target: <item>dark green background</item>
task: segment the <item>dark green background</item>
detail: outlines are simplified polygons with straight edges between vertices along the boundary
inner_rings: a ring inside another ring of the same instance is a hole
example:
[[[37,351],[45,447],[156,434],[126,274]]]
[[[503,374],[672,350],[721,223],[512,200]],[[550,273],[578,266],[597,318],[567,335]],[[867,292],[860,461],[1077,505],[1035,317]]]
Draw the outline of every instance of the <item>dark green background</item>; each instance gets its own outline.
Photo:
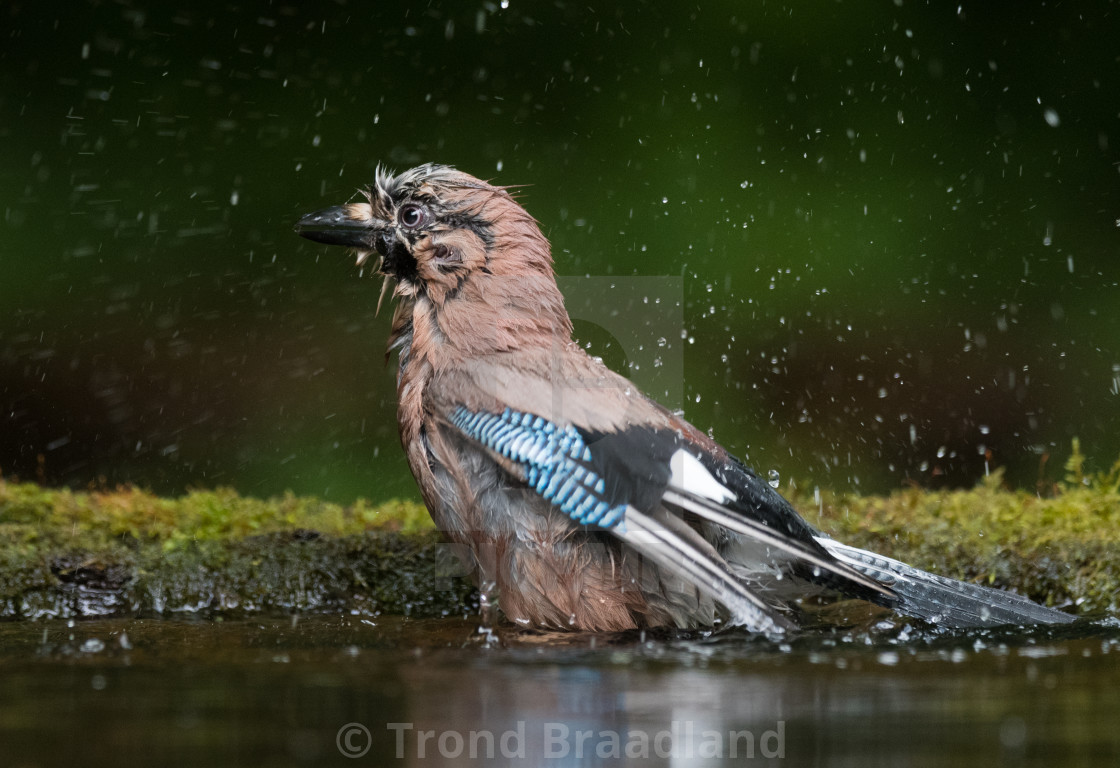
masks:
[[[132,482],[165,492],[227,484],[257,496],[292,490],[343,500],[415,493],[396,440],[393,370],[382,363],[388,316],[373,316],[379,283],[360,277],[345,255],[296,238],[290,227],[299,214],[347,199],[382,162],[399,169],[424,161],[442,161],[500,183],[515,184],[553,243],[559,274],[676,277],[684,298],[670,350],[684,358],[679,393],[688,417],[760,468],[828,487],[884,490],[907,482],[969,484],[984,472],[984,451],[1020,485],[1055,476],[1075,434],[1100,467],[1120,454],[1120,73],[1118,13],[1110,3],[628,3],[612,9],[512,0],[505,9],[494,3],[76,2],[51,10],[49,4],[5,2],[0,12],[0,237],[0,471],[54,483]],[[623,365],[637,353],[585,321],[579,331],[609,361]]]

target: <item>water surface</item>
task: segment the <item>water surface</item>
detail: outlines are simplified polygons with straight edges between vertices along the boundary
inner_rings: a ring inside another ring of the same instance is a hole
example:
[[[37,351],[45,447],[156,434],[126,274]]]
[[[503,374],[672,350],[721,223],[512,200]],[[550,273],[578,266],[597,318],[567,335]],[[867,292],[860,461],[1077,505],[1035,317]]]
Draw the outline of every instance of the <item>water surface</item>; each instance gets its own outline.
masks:
[[[734,632],[603,636],[526,634],[506,629],[486,638],[471,619],[413,620],[396,617],[291,617],[206,621],[146,619],[0,624],[0,737],[10,765],[121,764],[294,766],[299,765],[461,764],[470,761],[470,747],[502,764],[536,765],[621,764],[629,749],[653,765],[739,765],[749,753],[760,764],[819,765],[1112,765],[1120,758],[1116,714],[1120,709],[1120,628],[1082,623],[1062,629],[944,633],[885,622],[862,631],[818,632],[778,642]]]

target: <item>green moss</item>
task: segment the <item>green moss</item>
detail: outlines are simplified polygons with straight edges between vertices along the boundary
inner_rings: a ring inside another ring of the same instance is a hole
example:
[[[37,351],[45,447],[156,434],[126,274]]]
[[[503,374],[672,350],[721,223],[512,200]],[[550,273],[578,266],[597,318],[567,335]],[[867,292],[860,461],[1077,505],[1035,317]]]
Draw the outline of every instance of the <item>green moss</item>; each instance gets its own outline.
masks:
[[[131,488],[94,492],[49,489],[0,479],[0,618],[189,611],[346,611],[434,616],[468,611],[474,594],[463,578],[445,578],[449,561],[424,507],[413,502],[395,501],[373,506],[361,501],[347,507],[289,494],[269,501],[246,498],[229,489],[197,491],[173,500]],[[1049,605],[1076,606],[1079,612],[1117,611],[1120,591],[1120,461],[1105,473],[1088,473],[1075,440],[1063,483],[1052,485],[1044,495],[1006,489],[998,471],[972,491],[901,490],[886,497],[794,492],[790,499],[811,523],[846,543],[879,552],[946,576],[1017,590]]]
[[[0,480],[0,617],[99,615],[128,612],[157,613],[184,611],[326,610],[437,615],[462,611],[471,601],[472,590],[464,580],[440,578],[437,567],[440,543],[426,510],[414,502],[398,501],[372,506],[362,500],[348,507],[291,495],[269,500],[246,498],[231,490],[197,491],[177,499],[166,499],[132,488],[98,492],[55,490]]]
[[[375,530],[413,533],[433,528],[428,515],[422,505],[405,501],[391,501],[373,507],[361,500],[348,507],[290,494],[278,499],[262,500],[243,497],[231,490],[196,491],[177,499],[164,499],[134,488],[94,492],[45,489],[30,483],[10,483],[0,478],[0,523],[5,533],[25,527],[55,544],[73,543],[79,546],[101,547],[123,539],[160,543],[165,550],[174,550],[189,542],[221,541],[268,533],[306,529],[333,536],[353,535]]]

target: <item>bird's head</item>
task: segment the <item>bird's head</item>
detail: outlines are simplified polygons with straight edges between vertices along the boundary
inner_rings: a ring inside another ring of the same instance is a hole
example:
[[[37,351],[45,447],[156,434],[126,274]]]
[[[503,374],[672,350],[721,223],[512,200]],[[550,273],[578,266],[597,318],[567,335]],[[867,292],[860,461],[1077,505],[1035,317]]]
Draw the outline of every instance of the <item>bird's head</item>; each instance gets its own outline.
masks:
[[[297,234],[317,242],[354,248],[360,266],[375,252],[380,256],[379,272],[397,281],[396,294],[409,297],[425,297],[439,308],[462,295],[468,286],[487,291],[487,283],[496,284],[505,279],[525,279],[537,274],[553,281],[550,249],[535,220],[514,200],[506,187],[494,186],[446,165],[425,164],[396,175],[379,167],[373,184],[360,192],[364,199],[314,212],[301,218],[296,225]]]

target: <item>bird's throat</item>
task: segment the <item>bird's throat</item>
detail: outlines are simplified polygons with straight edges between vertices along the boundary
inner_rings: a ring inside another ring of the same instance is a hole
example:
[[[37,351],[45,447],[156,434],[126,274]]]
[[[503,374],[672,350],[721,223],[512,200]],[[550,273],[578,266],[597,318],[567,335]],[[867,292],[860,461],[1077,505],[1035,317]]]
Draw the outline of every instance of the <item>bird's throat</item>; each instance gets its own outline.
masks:
[[[415,258],[408,249],[405,243],[395,239],[383,257],[382,272],[403,281],[414,282],[418,277],[418,265]]]

